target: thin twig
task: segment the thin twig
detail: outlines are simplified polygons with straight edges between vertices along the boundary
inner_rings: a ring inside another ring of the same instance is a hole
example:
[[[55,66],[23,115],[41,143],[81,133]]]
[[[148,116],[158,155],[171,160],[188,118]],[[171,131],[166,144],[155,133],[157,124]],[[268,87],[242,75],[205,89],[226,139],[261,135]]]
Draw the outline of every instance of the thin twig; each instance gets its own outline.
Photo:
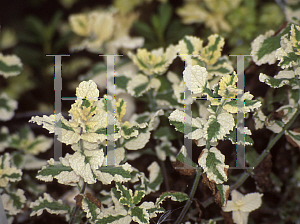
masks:
[[[166,189],[166,191],[170,191],[170,187],[168,181],[168,176],[164,161],[162,161],[159,159],[160,164],[162,171],[164,182]],[[169,210],[173,209],[172,208],[170,203],[169,202],[168,200],[167,209]],[[171,220],[171,217],[170,218]]]
[[[70,220],[69,224],[73,224],[76,218],[76,215],[80,207],[80,205],[79,207],[76,203],[75,209],[72,216],[71,220]],[[87,184],[85,181],[81,190],[80,194],[84,194]]]
[[[201,170],[196,169],[196,177],[195,177],[192,189],[190,193],[189,198],[186,203],[184,208],[181,212],[178,218],[175,223],[176,224],[180,224],[185,215],[191,204],[195,194],[202,172]]]

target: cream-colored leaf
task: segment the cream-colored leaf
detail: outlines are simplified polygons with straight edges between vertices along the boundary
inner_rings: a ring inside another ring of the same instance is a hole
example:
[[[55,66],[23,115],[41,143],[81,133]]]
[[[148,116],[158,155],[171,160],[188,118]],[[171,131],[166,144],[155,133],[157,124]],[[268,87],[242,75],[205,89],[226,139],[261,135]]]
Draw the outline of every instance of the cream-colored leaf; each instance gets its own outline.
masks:
[[[201,93],[203,92],[203,88],[208,86],[207,79],[208,74],[206,70],[206,68],[196,65],[192,66],[188,65],[185,69],[183,73],[183,78],[188,89],[194,93],[195,94]]]

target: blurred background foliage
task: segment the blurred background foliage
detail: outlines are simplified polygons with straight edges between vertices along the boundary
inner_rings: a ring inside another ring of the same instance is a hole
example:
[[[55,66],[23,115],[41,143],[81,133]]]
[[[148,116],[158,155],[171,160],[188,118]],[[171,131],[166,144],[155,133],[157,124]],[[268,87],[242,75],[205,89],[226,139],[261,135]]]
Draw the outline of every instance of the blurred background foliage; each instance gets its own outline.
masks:
[[[134,13],[138,15],[132,25],[129,35],[144,38],[144,48],[150,50],[161,47],[167,48],[170,44],[175,44],[186,35],[194,35],[206,40],[211,33],[218,33],[225,38],[224,54],[242,54],[249,55],[251,41],[260,34],[271,29],[276,30],[285,20],[283,12],[275,1],[269,0],[264,1],[250,0],[219,1],[201,0],[186,1],[146,0],[103,0],[99,1],[59,0],[54,1],[46,0],[11,1],[3,0],[0,4],[2,10],[1,17],[1,37],[0,48],[3,54],[17,54],[25,66],[21,75],[5,80],[1,77],[0,88],[12,97],[20,102],[19,109],[26,110],[32,108],[43,110],[53,110],[54,95],[52,91],[54,67],[54,57],[45,57],[45,54],[71,54],[72,57],[63,57],[63,85],[72,80],[76,80],[87,72],[87,68],[104,59],[86,50],[78,52],[70,52],[70,47],[78,37],[72,30],[68,19],[70,15],[98,9],[106,10],[117,9],[120,14],[125,16]],[[64,86],[63,92],[65,96],[72,94],[67,91],[77,85],[78,81],[70,86]],[[127,53],[119,48],[118,53]],[[105,50],[96,53],[106,53]],[[236,59],[232,57],[233,63]]]

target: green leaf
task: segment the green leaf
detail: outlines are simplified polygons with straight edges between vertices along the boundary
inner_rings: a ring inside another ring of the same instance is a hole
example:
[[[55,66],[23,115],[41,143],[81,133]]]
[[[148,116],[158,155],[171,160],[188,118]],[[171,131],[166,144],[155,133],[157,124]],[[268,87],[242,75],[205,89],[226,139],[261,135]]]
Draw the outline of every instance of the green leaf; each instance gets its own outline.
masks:
[[[159,129],[155,131],[153,137],[156,139],[158,139],[164,136],[169,140],[173,140],[177,138],[176,132],[169,126],[163,126],[165,127],[160,127]]]
[[[58,122],[56,126],[57,127],[61,127],[61,128],[66,130],[69,131],[75,132],[73,128],[69,126],[68,126],[62,122],[61,121],[61,125],[60,126]]]
[[[279,48],[281,47],[280,44],[280,40],[282,36],[290,32],[290,26],[287,26],[283,31],[276,36],[272,36],[265,39],[264,40],[257,52],[256,54],[257,56],[257,60],[258,60],[262,59],[265,55],[269,55],[275,51]]]
[[[119,223],[125,223],[124,221],[128,219],[124,218],[127,216],[120,215],[114,216],[108,215],[110,216],[104,217],[97,219],[96,224],[104,224]]]
[[[135,93],[135,97],[139,97],[149,84],[150,83],[144,83],[138,86],[133,89]]]
[[[258,60],[259,60],[264,56],[270,54],[274,51],[280,48],[280,40],[281,36],[273,36],[275,37],[270,37],[264,40],[263,44],[262,42],[262,47],[258,50],[257,54],[258,56]]]
[[[60,10],[58,10],[53,16],[49,24],[46,29],[46,36],[48,40],[51,40],[53,38],[55,31],[58,27],[61,21],[63,14],[64,13]]]
[[[129,181],[131,179],[131,175],[129,170],[125,170],[124,167],[120,166],[117,167],[113,166],[115,167],[102,166],[104,167],[99,167],[99,169],[98,170],[104,173],[107,173],[113,176],[114,177],[120,176],[125,180]]]
[[[6,78],[13,76],[15,76],[21,73],[23,64],[22,63],[20,59],[20,58],[15,55],[10,55],[6,56],[1,53],[0,54],[0,75],[2,75]]]
[[[145,224],[149,223],[149,215],[146,210],[147,209],[145,209],[138,207],[134,207],[130,210],[130,214],[132,218],[132,219],[140,224]]]
[[[225,181],[227,181],[227,171],[229,167],[228,165],[225,165],[225,156],[215,147],[213,147],[208,150],[209,149],[203,149],[203,150],[198,159],[198,164],[203,168],[203,172],[206,173],[207,177],[210,181],[214,182],[217,184],[221,184]]]
[[[49,195],[50,194],[44,193],[43,198],[42,197],[38,197],[40,198],[34,202],[31,202],[30,206],[31,208],[31,213],[30,215],[32,216],[37,214],[38,215],[42,214],[42,211],[45,210],[51,214],[66,214],[70,211],[70,207],[68,205],[64,204],[63,204],[61,200],[57,201],[53,201],[55,200]]]
[[[183,39],[186,45],[188,50],[188,54],[192,54],[194,52],[194,48],[193,45],[190,40],[188,40],[185,36]]]
[[[164,91],[166,92],[158,93],[155,98],[157,99],[155,100],[161,100],[173,107],[179,107],[179,106],[183,107],[183,105],[178,103],[177,99],[175,98],[174,93],[173,91]]]
[[[157,163],[158,162],[152,162],[148,168],[147,169],[149,172],[149,178],[146,178],[144,174],[139,177],[142,179],[143,179],[140,184],[134,185],[135,190],[144,190],[146,195],[150,194],[149,193],[158,191],[160,188],[161,183],[163,182],[163,178],[161,170]],[[144,183],[144,186],[142,186],[142,183]],[[149,180],[152,179],[152,181]]]
[[[259,156],[260,155],[256,152],[255,148],[251,147],[247,147],[246,154],[245,156],[246,160],[250,167],[252,166]]]
[[[217,168],[218,163],[219,164],[222,164],[222,162],[216,158],[216,157],[215,153],[209,152],[208,153],[206,160],[206,165],[209,169],[210,171],[216,175],[218,179],[224,182],[225,180],[224,178]]]
[[[32,16],[28,16],[26,19],[26,24],[29,30],[37,37],[40,44],[43,44],[45,38],[44,30],[45,32],[45,27],[43,23],[38,17]]]
[[[105,63],[101,62],[97,63],[92,69],[92,73],[95,75],[99,74],[99,73],[107,71],[107,67]]]
[[[0,130],[0,143],[4,145],[6,141],[8,144],[9,139],[11,138],[9,138],[10,134],[9,136],[9,132],[7,128],[8,127],[2,127]]]
[[[0,73],[8,73],[6,74],[15,73],[20,73],[22,69],[22,66],[19,64],[15,64],[9,65],[5,63],[5,62],[0,59]]]
[[[287,56],[283,56],[281,57],[281,61],[277,64],[283,68],[290,67],[292,66],[290,65],[297,64],[298,64],[299,55],[295,54],[295,52],[289,52],[288,51]]]
[[[152,192],[155,192],[159,190],[160,186],[163,181],[163,176],[160,168],[156,162],[154,162],[147,168],[149,172],[149,177],[151,176],[154,177],[152,182],[149,178],[149,181],[147,181],[147,185],[149,189],[150,188]],[[149,192],[149,190],[145,192]]]
[[[158,92],[163,92],[169,90],[171,83],[167,78],[166,76],[156,76],[157,80],[158,78],[161,84],[158,90]]]
[[[119,200],[122,204],[128,206],[128,207],[132,207],[133,205],[132,194],[132,190],[130,189],[128,189],[123,185],[119,183],[116,183],[117,190],[120,192],[121,196],[121,198]]]
[[[216,186],[219,192],[220,192],[221,200],[221,205],[224,206],[226,204],[229,193],[229,187],[228,185],[218,184]]]
[[[254,142],[252,138],[248,135],[244,133],[241,133],[239,130],[238,133],[236,127],[234,127],[234,128],[230,133],[226,135],[224,139],[229,140],[233,143],[231,144],[237,144],[237,139],[243,139],[243,141],[241,142],[239,142],[239,144],[248,145],[253,145]]]
[[[159,15],[154,14],[151,18],[151,22],[153,27],[159,36],[160,35],[162,34],[162,29],[160,24],[160,20],[158,16]]]
[[[87,204],[87,208],[86,206],[82,206],[83,210],[88,214],[86,216],[89,218],[93,219],[91,220],[96,220],[99,212],[100,211],[96,204],[95,204],[92,202],[85,196],[83,200],[85,200],[83,201]],[[98,209],[98,213],[97,211]]]
[[[188,196],[186,193],[171,191],[167,192],[165,192],[159,196],[160,197],[156,199],[156,203],[155,203],[157,207],[160,207],[160,204],[168,198],[169,198],[173,201],[178,201],[180,202],[188,200],[189,197]]]
[[[176,157],[176,161],[177,159],[178,161],[186,164],[193,167],[198,167],[198,165],[191,160],[187,154],[187,152],[185,146],[182,146],[181,150],[179,152]]]
[[[40,179],[42,179],[43,175],[45,177],[50,176],[54,177],[54,176],[58,175],[62,172],[66,171],[69,172],[73,171],[71,167],[67,166],[63,166],[62,164],[57,164],[53,165],[49,165],[41,170],[39,172],[38,170],[37,177]]]
[[[112,125],[108,125],[108,127],[103,127],[96,130],[95,133],[100,134],[108,135],[107,134],[107,129],[112,129],[113,125],[112,123]],[[114,125],[114,129],[115,133],[118,133],[119,131],[119,127],[118,129],[117,125]]]
[[[299,148],[300,144],[300,133],[295,131],[290,130],[286,130],[285,133],[285,135],[290,137],[298,146]]]
[[[18,168],[22,165],[23,161],[23,155],[20,153],[14,153],[10,156],[12,156],[12,163]]]
[[[10,199],[11,200],[13,201],[13,207],[17,209],[21,209],[23,207],[24,203],[23,201],[22,203],[22,197],[24,197],[24,191],[20,189],[19,188],[15,194],[15,192],[11,192],[9,193]],[[19,195],[20,193],[21,195],[21,196]]]
[[[185,128],[186,126],[186,129],[191,129],[191,133],[192,132],[198,129],[197,127],[190,127],[190,125],[188,124],[185,126],[185,124],[179,121],[174,121],[170,120],[170,124],[175,126],[176,130],[182,133],[184,133]],[[187,132],[186,134],[188,134]]]
[[[168,26],[166,32],[166,39],[168,44],[173,44],[177,43],[180,39],[185,38],[183,37],[187,35],[191,35],[194,33],[194,29],[192,26],[182,25],[179,19],[172,19],[171,23]]]
[[[15,48],[15,52],[21,59],[22,57],[22,62],[25,64],[27,64],[36,68],[40,68],[41,64],[44,64],[43,59],[41,56],[41,51],[37,49],[27,46],[21,45],[17,45]],[[29,39],[33,41],[31,37],[28,37]],[[49,58],[51,57],[46,57]],[[35,41],[34,43],[36,43]]]
[[[209,141],[217,136],[220,130],[220,125],[215,117],[211,117],[208,122],[209,122],[209,124],[207,130],[207,136],[208,134],[207,140]]]
[[[125,90],[126,90],[127,86],[127,84],[129,81],[131,79],[125,76],[116,76],[115,79],[115,84],[117,87],[118,88]]]
[[[89,100],[85,99],[82,99],[81,109],[83,109],[83,107],[87,107],[86,108],[90,107],[91,104]]]
[[[149,119],[149,115],[138,115],[138,116],[135,121],[140,124],[141,124],[148,121]]]
[[[192,118],[192,119],[184,113],[184,112],[177,109],[176,110],[172,112],[168,118],[170,123],[170,124],[174,125],[176,130],[185,134],[185,137],[187,137],[190,139],[199,139],[203,137],[205,131],[204,128],[204,123],[203,119],[197,118],[198,119]],[[192,126],[190,123],[190,118],[192,121]],[[187,119],[189,123],[186,123],[186,119]]]
[[[121,128],[126,136],[130,136],[135,130],[132,126],[131,128],[125,126],[124,124]]]
[[[219,67],[217,68],[213,68],[206,70],[210,73],[218,73],[221,74],[219,73],[224,74],[229,74],[231,72],[228,68],[224,67]]]
[[[145,192],[143,191],[135,191],[134,197],[133,200],[133,204],[135,205],[141,202],[141,199],[145,196]]]
[[[160,5],[162,6],[159,7],[160,23],[160,24],[162,32],[165,32],[165,30],[170,21],[172,16],[173,10],[172,6],[167,2]]]
[[[143,22],[138,21],[134,21],[133,26],[133,27],[137,33],[137,34],[142,36],[151,41],[155,41],[155,36],[153,31],[149,25]]]

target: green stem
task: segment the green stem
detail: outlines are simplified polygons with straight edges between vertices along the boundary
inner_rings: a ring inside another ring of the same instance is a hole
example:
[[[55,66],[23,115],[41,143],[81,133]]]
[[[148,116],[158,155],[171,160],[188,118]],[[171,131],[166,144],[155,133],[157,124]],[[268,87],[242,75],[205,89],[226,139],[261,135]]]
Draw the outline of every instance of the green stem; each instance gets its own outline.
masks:
[[[253,164],[253,169],[249,169],[243,173],[243,175],[237,180],[235,184],[230,187],[230,191],[234,190],[241,186],[250,175],[251,171],[257,167],[263,160],[268,154],[272,148],[282,136],[287,129],[292,125],[298,116],[300,112],[299,107],[296,112],[291,119],[282,130],[281,132],[280,132],[271,140],[266,148],[256,160]],[[203,207],[206,207],[213,203],[213,201],[212,197],[208,199],[203,203],[202,202]]]
[[[167,171],[164,161],[163,161],[159,159],[160,165],[161,167],[164,180],[165,188],[166,186],[166,191],[169,191],[170,189],[170,188],[167,177],[168,177]],[[158,145],[158,141],[156,141],[157,146]]]
[[[299,109],[298,109],[292,118],[282,130],[282,131],[277,134],[269,143],[267,147],[256,160],[252,166],[253,166],[253,168],[257,167],[269,153],[270,151],[277,142],[282,136],[287,129],[293,124],[299,114]],[[234,190],[241,186],[248,177],[249,177],[252,170],[253,169],[248,169],[239,179],[234,185],[230,187],[230,191]]]
[[[196,170],[196,177],[193,184],[192,190],[191,190],[189,198],[184,208],[180,214],[180,215],[176,221],[176,223],[174,224],[179,224],[185,215],[191,204],[199,182],[202,172],[200,170]],[[222,103],[222,105],[218,107],[216,114],[216,117],[221,113],[223,105],[224,105],[225,101],[225,99]],[[210,147],[210,140],[212,139],[208,139],[206,143],[206,149],[210,150],[209,149]]]
[[[168,181],[168,176],[166,168],[164,161],[162,161],[159,159],[158,159],[160,163],[161,171],[162,169],[163,178],[166,190],[166,191],[170,191],[170,187]],[[168,201],[167,204],[167,208],[168,210],[172,210],[172,207],[170,201]],[[170,214],[170,219],[172,219],[172,214]]]
[[[159,160],[160,162],[160,164],[161,166],[164,179],[164,183],[166,188],[166,191],[170,191],[170,189],[167,177],[168,177],[168,176],[165,165],[163,161]]]
[[[154,89],[150,89],[148,93],[146,94],[148,94],[149,104],[149,108],[151,112],[155,112],[156,110],[156,104],[154,96],[153,92],[154,94]]]
[[[197,187],[199,183],[200,178],[202,173],[200,170],[196,170],[196,178],[194,180],[193,186],[189,196],[189,198],[186,203],[183,210],[181,212],[175,223],[176,224],[180,224],[185,215],[191,204],[194,197],[194,195],[196,191]]]

